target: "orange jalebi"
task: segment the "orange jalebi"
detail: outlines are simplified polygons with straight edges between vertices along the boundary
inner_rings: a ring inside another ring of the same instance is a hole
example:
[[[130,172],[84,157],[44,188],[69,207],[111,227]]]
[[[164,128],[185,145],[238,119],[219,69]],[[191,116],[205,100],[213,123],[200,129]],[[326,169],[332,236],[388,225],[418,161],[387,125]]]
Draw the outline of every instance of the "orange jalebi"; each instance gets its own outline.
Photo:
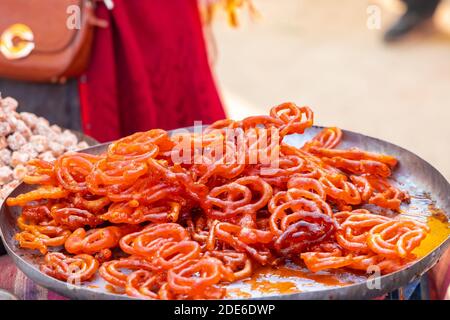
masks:
[[[339,128],[335,127],[331,127],[329,128],[325,128],[311,140],[306,143],[302,148],[310,151],[311,146],[313,146],[325,148],[333,148],[337,146],[340,142],[342,137],[342,132]]]
[[[207,215],[209,215],[213,218],[224,219],[228,219],[240,214],[256,212],[267,204],[272,195],[272,189],[270,185],[257,176],[252,176],[248,177],[243,177],[236,180],[234,182],[217,187],[211,190],[208,196],[204,207]],[[255,200],[255,193],[259,194],[258,195]],[[221,196],[225,198],[223,200]]]
[[[34,159],[29,161],[28,165],[34,169],[26,175],[23,179],[25,183],[29,184],[40,185],[51,185],[56,183],[56,179],[55,175],[54,164],[40,159]]]
[[[140,269],[133,272],[127,276],[126,281],[125,292],[130,296],[138,298],[147,299],[159,299],[159,295],[158,292],[161,287],[162,283],[165,283],[164,275],[159,273],[155,273],[141,269]]]
[[[98,217],[94,214],[86,210],[82,209],[66,207],[57,208],[59,206],[55,206],[50,213],[51,215],[58,224],[67,228],[70,230],[74,230],[80,228],[84,226],[94,227],[104,222]]]
[[[200,246],[197,242],[188,240],[177,242],[169,242],[162,244],[160,248],[157,250],[156,255],[154,259],[154,263],[160,267],[165,270],[169,270],[183,262],[189,260],[198,258],[201,254],[201,250]]]
[[[313,272],[341,268],[366,271],[371,267],[379,268],[381,273],[395,272],[415,260],[413,253],[430,230],[418,221],[393,216],[409,198],[408,193],[400,190],[390,178],[398,161],[394,157],[354,148],[336,150],[344,134],[339,128],[324,128],[302,146],[296,147],[288,144],[290,134],[302,134],[313,125],[313,112],[307,107],[299,107],[292,103],[284,103],[271,109],[269,115],[248,117],[240,121],[220,120],[205,128],[195,128],[193,132],[177,129],[172,135],[159,129],[136,133],[111,143],[103,154],[68,153],[61,156],[53,163],[37,160],[30,161],[31,172],[23,181],[40,186],[35,190],[7,199],[8,206],[22,206],[22,213],[16,221],[20,231],[16,235],[17,244],[23,248],[39,250],[45,257],[40,270],[53,277],[68,282],[89,281],[97,273],[118,291],[142,299],[217,299],[226,296],[225,284],[252,276],[259,266],[287,262],[302,263]],[[368,210],[374,206],[383,207],[388,214],[377,214]],[[50,248],[60,252],[48,252]]]
[[[223,262],[225,266],[231,269],[234,275],[234,279],[237,280],[243,279],[251,276],[253,270],[252,265],[252,260],[244,253],[239,252],[231,250],[213,250],[206,253],[211,256],[219,259]]]
[[[197,260],[189,260],[169,270],[167,278],[168,282],[168,289],[176,295],[180,295],[186,298],[217,298],[223,296],[224,289],[215,286],[222,280],[226,280],[230,281],[234,280],[233,273],[227,272],[220,260],[213,258],[205,257]]]
[[[65,198],[69,196],[70,192],[61,187],[48,186],[44,186],[37,189],[24,194],[22,194],[14,198],[11,197],[7,199],[7,204],[10,206],[25,206],[31,202],[44,199],[61,199]]]
[[[305,264],[311,271],[316,272],[323,270],[330,269],[335,269],[349,266],[353,262],[353,258],[351,254],[343,256],[342,252],[339,248],[335,248],[332,250],[323,252],[321,251],[305,252],[300,255],[303,260]]]
[[[55,162],[55,173],[59,183],[64,189],[74,193],[79,192],[85,192],[87,189],[86,180],[86,176],[90,174],[94,165],[99,159],[99,157],[91,155],[79,153],[68,153],[61,156]]]
[[[142,256],[150,260],[152,260],[162,245],[171,242],[178,242],[189,239],[189,235],[186,229],[175,223],[167,223],[161,224],[150,225],[141,231],[129,234],[121,238],[120,242],[120,246],[123,251],[129,254]]]
[[[86,230],[82,228],[76,229],[65,242],[65,248],[67,252],[74,254],[83,253],[94,254],[103,250],[113,248],[117,246],[119,241],[123,236],[132,231],[132,228],[127,226],[125,227],[110,226],[102,228]]]
[[[114,286],[121,288],[125,288],[127,281],[128,274],[126,270],[145,270],[150,272],[154,272],[156,270],[155,266],[150,263],[146,260],[139,257],[131,256],[131,257],[105,262],[100,266],[99,272],[103,279],[104,279]]]
[[[406,258],[425,236],[427,231],[429,231],[427,226],[415,221],[409,220],[396,220],[392,221],[389,221],[371,228],[367,238],[367,243],[372,251],[387,258]]]
[[[79,283],[91,279],[95,274],[99,265],[98,261],[90,255],[86,254],[82,254],[70,257],[58,252],[46,253],[45,261],[41,266],[41,271],[57,279],[74,283]]]
[[[21,215],[17,220],[17,225],[22,231],[16,234],[15,239],[19,242],[20,247],[30,249],[37,249],[43,254],[47,253],[49,247],[57,247],[63,245],[71,234],[71,232],[63,227],[57,225],[54,220],[41,222],[37,224],[31,224],[27,223],[26,216]]]
[[[340,224],[341,229],[335,233],[337,243],[343,248],[355,253],[366,253],[370,250],[367,241],[368,233],[373,227],[390,220],[388,218],[378,215],[369,213],[367,210],[361,209],[360,210],[356,210],[350,213],[346,212],[340,212],[334,215],[336,219],[342,219],[341,217],[346,216]]]
[[[269,251],[262,249],[258,250],[255,246],[263,246],[272,242],[273,238],[273,234],[271,232],[262,230],[248,228],[225,222],[216,223],[214,230],[214,238],[229,245],[231,247],[240,252],[245,252],[261,264],[266,264],[271,256]]]

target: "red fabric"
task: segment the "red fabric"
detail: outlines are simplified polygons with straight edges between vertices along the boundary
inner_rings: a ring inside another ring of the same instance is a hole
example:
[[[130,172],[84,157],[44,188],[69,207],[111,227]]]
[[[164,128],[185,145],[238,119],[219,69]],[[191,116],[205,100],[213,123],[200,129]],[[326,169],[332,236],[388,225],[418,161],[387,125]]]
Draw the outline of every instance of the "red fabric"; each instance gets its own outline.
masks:
[[[196,0],[172,0],[168,1],[154,0],[114,0],[115,8],[109,12],[103,4],[99,4],[97,15],[109,22],[110,26],[104,29],[97,29],[91,62],[86,74],[85,84],[81,84],[83,125],[86,132],[101,141],[109,141],[137,131],[144,131],[153,128],[173,129],[193,125],[193,121],[200,120],[206,125],[225,116],[208,63],[199,14]]]
[[[78,87],[79,94],[80,108],[80,116],[83,127],[83,131],[88,135],[91,135],[91,129],[89,115],[88,111],[89,109],[87,92],[87,88],[86,84],[85,77],[83,77],[79,80]]]
[[[440,259],[438,264],[430,271],[431,277],[431,281],[432,285],[431,296],[432,299],[446,300],[450,300],[450,249],[447,249]]]
[[[14,295],[21,300],[64,300],[67,299],[35,283],[25,276],[15,265],[10,257],[5,255],[0,257],[0,289],[5,290]]]

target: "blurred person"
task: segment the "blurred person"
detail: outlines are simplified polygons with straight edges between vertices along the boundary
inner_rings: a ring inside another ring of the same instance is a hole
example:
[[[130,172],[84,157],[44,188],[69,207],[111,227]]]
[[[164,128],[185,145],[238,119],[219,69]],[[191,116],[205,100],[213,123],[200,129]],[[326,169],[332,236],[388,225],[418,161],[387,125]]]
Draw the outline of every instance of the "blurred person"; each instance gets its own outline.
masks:
[[[81,79],[69,79],[66,84],[34,83],[0,78],[0,91],[3,96],[11,96],[19,100],[20,111],[29,111],[45,117],[51,122],[70,129],[81,130],[100,141],[110,141],[136,132],[149,130],[153,128],[174,129],[191,125],[198,120],[207,124],[226,117],[213,77],[208,60],[203,33],[203,28],[197,0],[173,0],[169,1],[151,0],[142,1],[114,0],[112,10],[99,1],[96,10],[96,19],[104,22],[104,27],[96,28],[89,65]]]
[[[406,10],[404,14],[388,29],[384,36],[384,40],[387,42],[391,42],[396,41],[402,38],[409,33],[415,29],[422,26],[425,22],[430,21],[434,14],[441,0],[402,0],[406,6]]]
[[[152,128],[173,129],[192,125],[197,120],[207,124],[226,117],[209,66],[197,0],[174,0],[168,1],[152,0],[140,1],[114,0],[114,9],[110,10],[101,5],[96,12],[98,17],[107,21],[110,27],[97,29],[90,65],[80,84],[81,115],[84,131],[101,141],[112,140],[135,132],[148,130]]]

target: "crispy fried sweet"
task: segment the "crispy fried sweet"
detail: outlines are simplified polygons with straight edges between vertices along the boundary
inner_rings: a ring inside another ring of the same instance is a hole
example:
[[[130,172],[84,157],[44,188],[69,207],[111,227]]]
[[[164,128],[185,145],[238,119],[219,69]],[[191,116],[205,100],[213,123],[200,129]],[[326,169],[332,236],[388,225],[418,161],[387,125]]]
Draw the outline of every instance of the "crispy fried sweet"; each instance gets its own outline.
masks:
[[[153,260],[154,263],[160,267],[165,270],[169,270],[182,263],[186,261],[198,258],[201,254],[201,249],[199,244],[196,241],[185,240],[178,242],[167,242],[161,245],[161,247],[157,250],[156,255]]]
[[[235,280],[243,279],[251,276],[253,269],[252,264],[252,260],[244,253],[239,252],[232,250],[213,250],[207,252],[207,255],[220,259],[224,264],[224,266],[230,268],[233,273],[233,276]]]
[[[308,269],[314,272],[317,272],[322,270],[342,268],[348,266],[353,263],[353,258],[351,254],[344,256],[343,257],[342,252],[338,247],[333,250],[328,252],[315,251],[311,252],[305,252],[300,255]]]
[[[222,279],[230,280],[234,276],[225,268],[220,260],[214,258],[204,257],[204,258],[193,260],[189,260],[168,271],[167,281],[168,288],[174,295],[181,295],[188,298],[200,299],[205,298],[213,298],[222,296],[224,289],[216,286]]]
[[[32,171],[27,174],[24,178],[24,182],[28,184],[45,185],[49,185],[54,184],[56,180],[54,166],[52,163],[45,161],[41,159],[34,159],[29,161],[28,166],[32,167]]]
[[[71,193],[62,187],[46,186],[42,186],[37,189],[24,194],[22,194],[16,197],[11,197],[7,199],[7,204],[10,206],[24,206],[33,201],[41,200],[46,199],[62,199],[67,197]]]
[[[165,131],[158,129],[137,133],[111,143],[104,154],[94,155],[73,152],[62,155],[53,163],[34,159],[29,163],[33,169],[24,179],[26,183],[40,185],[37,189],[7,200],[8,206],[22,206],[22,213],[16,222],[21,231],[16,234],[18,245],[23,248],[39,250],[45,257],[40,269],[48,275],[63,281],[88,281],[97,273],[119,292],[141,299],[219,299],[226,295],[224,284],[250,277],[259,266],[280,263],[287,260],[304,264],[313,272],[342,268],[367,271],[369,267],[378,267],[382,273],[394,272],[415,261],[413,253],[430,230],[419,222],[374,213],[367,210],[366,205],[382,207],[393,213],[410,197],[388,180],[398,161],[394,157],[358,149],[337,149],[344,133],[338,128],[325,128],[299,149],[282,142],[286,134],[301,134],[313,125],[313,112],[307,107],[299,107],[292,103],[284,103],[271,109],[269,115],[249,117],[240,121],[219,120],[201,132],[178,132],[171,136]],[[49,249],[60,251],[48,253]]]
[[[310,151],[312,146],[324,148],[333,148],[337,146],[340,142],[342,138],[342,132],[339,128],[335,127],[331,127],[329,128],[325,128],[317,135],[311,140],[306,143],[303,147],[303,149],[308,150]]]
[[[98,217],[94,214],[86,210],[82,209],[67,207],[60,207],[56,205],[52,209],[50,213],[56,222],[58,224],[65,227],[70,230],[74,230],[80,228],[84,226],[94,227],[102,223],[104,221]]]
[[[61,156],[56,160],[54,169],[56,177],[59,183],[64,189],[74,193],[87,191],[86,176],[90,174],[93,169],[94,165],[100,158],[100,157],[92,155],[80,153],[68,153]]]
[[[370,229],[367,239],[367,243],[372,251],[386,258],[406,258],[411,252],[420,242],[426,235],[429,230],[427,226],[418,222],[410,220],[392,220],[378,225]]]
[[[127,226],[111,226],[97,229],[91,229],[87,231],[83,228],[78,228],[69,236],[64,245],[67,252],[74,254],[85,253],[90,254],[94,254],[106,249],[110,249],[118,246],[119,240],[125,235],[131,232],[134,228],[134,226],[129,227]]]
[[[69,281],[73,283],[86,281],[92,278],[98,269],[99,263],[93,256],[86,254],[82,254],[71,257],[65,255],[59,252],[46,253],[45,261],[41,266],[41,271],[48,275],[63,281]]]
[[[309,212],[298,210],[294,204],[295,212],[282,218],[280,223],[282,232],[276,240],[274,244],[275,249],[283,255],[288,256],[306,251],[312,246],[329,240],[336,228],[335,223],[332,218],[327,215],[317,212]]]
[[[233,182],[212,189],[209,194],[205,202],[204,208],[207,214],[213,218],[222,219],[228,219],[240,214],[256,212],[267,204],[272,195],[272,189],[270,185],[258,176],[247,176],[238,179]]]
[[[43,254],[48,253],[48,247],[55,247],[62,246],[65,242],[71,233],[67,230],[63,230],[57,233],[55,229],[46,228],[43,230],[38,228],[34,228],[31,230],[23,231],[16,234],[15,238],[18,242],[20,247],[28,249],[39,250]]]
[[[125,292],[130,296],[143,299],[150,299],[154,300],[160,298],[158,292],[160,289],[162,284],[165,283],[165,276],[161,274],[148,271],[146,270],[140,269],[131,273],[126,279]]]
[[[189,235],[185,228],[175,223],[166,223],[164,224],[158,224],[150,225],[142,230],[142,231],[131,233],[121,238],[120,243],[119,243],[122,250],[127,253],[133,255],[138,255],[146,258],[152,260],[162,245],[171,242],[179,242],[185,240],[189,240]]]
[[[127,283],[128,272],[125,270],[145,270],[151,272],[156,271],[156,267],[143,258],[134,256],[129,256],[131,257],[121,259],[104,262],[99,269],[99,273],[101,277],[111,284],[120,288],[124,289]]]
[[[261,264],[267,264],[271,256],[271,254],[264,245],[272,242],[273,238],[273,234],[269,231],[248,228],[225,222],[220,222],[215,225],[214,230],[214,238],[229,245],[237,251],[246,253]]]
[[[15,238],[18,242],[20,247],[30,249],[39,250],[42,254],[46,254],[48,250],[48,247],[55,247],[62,246],[70,235],[72,233],[63,227],[57,225],[57,223],[53,220],[47,221],[46,219],[39,222],[35,220],[28,221],[27,216],[22,214],[17,221],[17,225],[22,231],[16,234]]]
[[[366,210],[361,209],[350,212],[340,212],[334,215],[336,219],[342,219],[340,225],[341,229],[336,232],[336,241],[341,247],[352,252],[361,253],[365,253],[369,252],[369,248],[367,238],[371,229],[376,226],[391,220],[383,216],[372,214]]]

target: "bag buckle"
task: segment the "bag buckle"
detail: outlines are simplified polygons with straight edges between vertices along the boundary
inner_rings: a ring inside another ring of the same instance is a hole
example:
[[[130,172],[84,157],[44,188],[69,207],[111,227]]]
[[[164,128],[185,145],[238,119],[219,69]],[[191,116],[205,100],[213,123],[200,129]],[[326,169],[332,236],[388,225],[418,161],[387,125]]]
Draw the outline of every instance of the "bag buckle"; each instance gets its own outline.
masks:
[[[14,24],[9,27],[4,31],[0,37],[0,51],[6,59],[11,60],[15,60],[25,58],[31,54],[35,47],[34,39],[34,35],[30,27],[24,24]]]

